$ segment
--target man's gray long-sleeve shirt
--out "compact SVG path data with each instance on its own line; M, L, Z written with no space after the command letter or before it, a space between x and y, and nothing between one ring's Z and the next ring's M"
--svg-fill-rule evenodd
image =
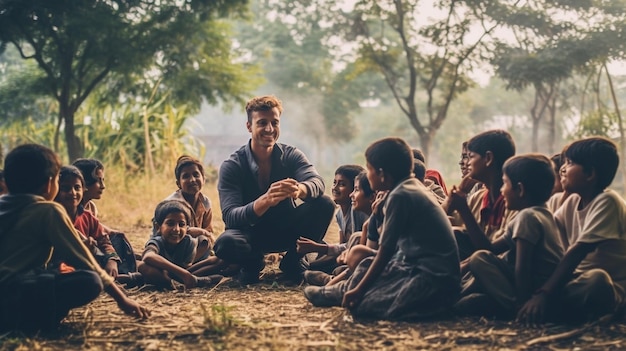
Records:
M276 206L271 208L260 217L255 214L253 208L254 201L264 194L268 189L260 189L258 179L258 165L252 153L250 141L234 153L221 166L219 172L218 189L223 220L227 229L244 229L253 226L271 224L285 219L296 207L293 199L284 200ZM295 147L277 142L274 146L272 157L272 165L269 182L271 184L282 179L291 178L305 185L308 191L307 199L318 198L324 194L325 186L322 178L303 153Z

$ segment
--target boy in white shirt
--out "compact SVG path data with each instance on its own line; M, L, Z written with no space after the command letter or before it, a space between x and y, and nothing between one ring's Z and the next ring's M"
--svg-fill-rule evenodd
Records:
M619 164L619 158L616 146L612 141L601 137L593 137L572 142L564 151L565 161L560 170L561 183L564 190L571 194L557 211L555 217L566 253L550 278L519 311L518 320L525 322L542 322L546 315L566 320L594 319L617 311L623 306L626 284L626 202L614 191L606 189L612 182Z

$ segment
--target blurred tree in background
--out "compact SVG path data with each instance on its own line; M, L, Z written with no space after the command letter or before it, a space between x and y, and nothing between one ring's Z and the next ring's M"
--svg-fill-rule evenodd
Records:
M247 72L248 64L234 61L234 53L230 49L230 34L219 18L243 14L246 8L246 0L217 1L199 0L177 1L171 0L157 1L112 1L92 0L88 1L4 0L0 3L0 49L5 50L10 43L16 48L22 58L35 62L41 74L28 76L31 80L24 80L25 74L18 74L5 85L11 88L0 90L14 96L21 95L15 89L24 88L28 97L40 92L55 100L58 113L57 130L63 127L69 160L83 156L84 150L76 133L75 116L84 101L97 89L107 87L100 95L111 101L135 98L142 95L147 102L152 90L140 91L146 81L158 82L160 89L170 91L173 102L187 102L193 107L198 107L203 99L214 103L219 99L241 101L245 93L254 86L256 71ZM58 132L54 144L58 151Z

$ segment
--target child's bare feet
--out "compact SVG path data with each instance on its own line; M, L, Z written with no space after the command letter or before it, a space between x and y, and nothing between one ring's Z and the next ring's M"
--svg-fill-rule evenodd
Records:
M197 277L197 284L196 286L200 288L205 288L212 287L216 285L223 279L223 275L211 275L209 276Z

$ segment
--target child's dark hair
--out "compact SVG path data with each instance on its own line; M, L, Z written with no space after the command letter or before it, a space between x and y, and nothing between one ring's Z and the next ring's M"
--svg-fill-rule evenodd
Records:
M367 173L366 171L362 171L355 177L355 181L359 186L360 191L363 192L366 197L371 197L374 193L374 192L371 188L369 181L367 178Z
M619 163L619 157L616 144L612 141L603 137L591 137L572 142L564 149L563 154L565 158L577 164L581 165L584 171L589 175L594 169L597 181L597 190L603 190L611 184L615 176Z
M425 179L426 169L424 162L418 159L414 159L413 162L413 172L416 178L419 180L423 183Z
M154 215L153 220L153 225L155 226L155 230L162 224L167 216L172 213L182 213L185 215L187 223L190 223L192 216L192 210L190 206L187 202L176 200L164 200L156 206Z
M350 181L352 185L354 185L354 181L356 176L365 170L364 169L363 167L359 165L342 165L337 168L335 172L335 175L341 175L345 178Z
M420 149L416 148L412 148L413 158L419 160L424 163L425 163L425 156L423 152Z
M537 205L545 203L551 196L555 180L555 173L553 167L552 161L545 156L540 154L532 153L512 157L507 160L503 166L502 171L510 180L515 189L520 182L524 187L524 195L527 196L530 202Z
M497 129L498 130L491 130L483 132L473 137L468 141L467 146L468 151L476 153L484 157L488 151L493 154L494 162L494 166L499 170L501 170L502 166L506 160L515 154L515 144L510 134L506 131Z
M81 172L83 176L84 180L85 186L90 186L94 184L100 180L97 178L96 173L99 169L104 171L104 165L99 160L91 158L79 158L72 163L72 165L78 168Z
M560 172L560 168L561 168L563 164L564 158L561 153L558 153L551 156L550 159L552 161L554 169L556 176L559 176Z
M60 160L57 154L50 149L42 145L34 144L25 144L15 148L7 154L4 164L4 172L5 182L10 193L13 194L39 194L42 189L50 179L56 177L61 166Z
M274 95L268 95L262 96L255 97L248 101L245 108L246 110L248 122L252 122L252 113L256 111L270 111L274 108L278 109L280 115L282 114L283 110L282 102Z
M365 155L367 162L373 167L378 170L382 170L388 175L393 176L395 183L410 176L413 170L413 156L411 148L403 139L395 137L389 137L374 142L366 150Z
M204 177L204 168L201 162L197 159L187 155L183 155L178 158L175 168L175 176L177 181L180 180L181 173L183 168L192 165L196 165L198 168L203 177Z
M72 165L65 165L67 166L62 166L59 173L59 183L60 183L68 179L79 179L84 187L85 185L85 181L81 171L76 167Z

